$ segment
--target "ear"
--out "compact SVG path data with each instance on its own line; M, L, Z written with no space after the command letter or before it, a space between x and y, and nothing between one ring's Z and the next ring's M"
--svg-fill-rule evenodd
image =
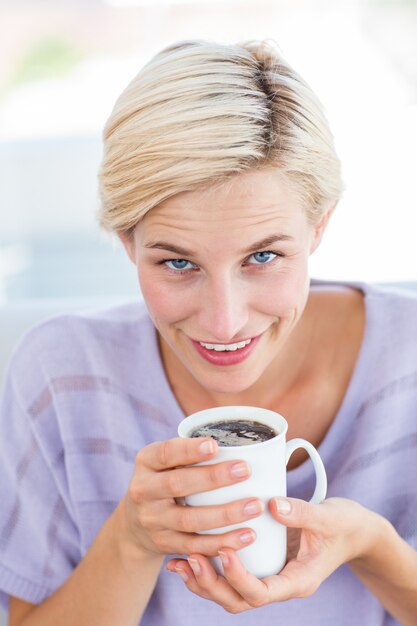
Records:
M320 219L318 223L314 225L313 230L312 245L311 243L310 254L311 254L317 249L322 239L325 230L332 215L336 205L336 203L329 207Z
M136 265L135 242L134 236L134 232L122 232L117 234L121 242L127 253L129 258L134 265Z

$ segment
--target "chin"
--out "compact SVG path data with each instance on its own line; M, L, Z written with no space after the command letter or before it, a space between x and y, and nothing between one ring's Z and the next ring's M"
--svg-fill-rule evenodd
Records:
M201 377L198 381L203 388L210 392L229 394L238 394L247 391L256 381L258 377L253 375L253 372L249 375L235 374L225 372L221 372L210 380L206 377Z

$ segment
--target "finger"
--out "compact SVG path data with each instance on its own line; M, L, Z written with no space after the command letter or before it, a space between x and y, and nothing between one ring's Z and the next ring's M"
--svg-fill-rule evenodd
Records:
M274 518L282 524L288 527L301 528L305 528L319 533L323 525L323 505L319 504L313 504L300 499L276 497L278 498L272 498L269 502L269 508Z
M247 463L243 461L228 461L225 462L195 467L180 468L158 473L150 473L146 476L146 480L139 474L132 479L132 488L138 491L139 497L147 499L156 499L177 498L226 486L246 480L250 474L250 469Z
M164 514L163 523L164 527L183 532L190 533L225 527L257 517L264 511L264 503L260 499L246 498L248 499L234 501L223 505L191 506L184 506L172 505L164 510ZM155 518L155 526L159 522Z
M189 589L201 597L212 600L221 606L230 613L236 614L246 610L250 607L228 583L225 578L217 574L213 567L207 558L200 554L191 554L187 563L182 562L177 564L175 571L181 575L184 571L188 578L186 584Z
M279 602L294 598L305 597L314 593L322 579L316 573L313 566L309 564L305 565L298 562L292 562L283 569L280 574L266 577L260 580L244 568L236 552L232 550L222 548L219 553L223 566L225 578L252 609L274 602Z
M168 567L168 563L166 567L167 570L176 574L181 578L189 590L201 597L207 599L211 599L207 593L202 589L200 588L196 578L187 560L181 559L175 560L175 565L173 564Z
M136 456L135 460L135 464L156 471L162 471L184 465L189 465L203 461L214 457L218 449L218 444L213 438L173 438L165 441L156 442L144 447Z
M303 562L295 560L289 562L278 575L264 578L263 580L269 590L269 596L274 603L296 598L303 598L313 594L317 589L326 576L321 575L318 568L314 562Z
M235 550L239 550L253 543L256 538L256 533L250 528L244 527L227 533L219 534L191 534L168 531L160 533L154 540L160 551L166 554L186 554L197 553L209 556L217 556L219 549L223 546L227 546Z
M245 569L235 551L222 547L219 553L223 566L225 578L229 584L244 600L251 607L259 607L272 602L269 586L264 581L259 579Z
M185 562L184 559L177 558L173 558L166 562L165 569L168 571L172 572L175 570L176 566L183 562Z

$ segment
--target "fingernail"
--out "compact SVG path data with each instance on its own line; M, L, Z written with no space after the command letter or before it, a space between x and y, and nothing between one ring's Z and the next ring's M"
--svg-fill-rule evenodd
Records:
M227 555L223 552L219 551L218 554L222 562L223 566L227 567L229 564L229 559Z
M283 515L289 514L291 511L291 505L289 501L287 499L283 498L276 497L275 500L276 505L279 513Z
M248 515L254 515L262 512L264 507L263 508L263 503L259 500L252 500L248 502L247 502L244 507L244 513Z
M242 533L239 538L242 543L245 544L251 543L254 539L255 538L254 533L249 531L249 532Z
M187 582L189 580L189 576L188 575L182 568L176 567L175 570L176 574L177 572L183 580L185 582Z
M246 463L238 462L240 463L236 463L231 466L230 471L233 477L238 478L244 477L249 475L249 471L248 467Z
M212 454L214 451L214 446L213 441L207 440L200 444L199 449L201 453L201 454L206 455Z
M201 568L199 563L196 559L188 558L188 562L193 571L193 572L197 577L201 572Z

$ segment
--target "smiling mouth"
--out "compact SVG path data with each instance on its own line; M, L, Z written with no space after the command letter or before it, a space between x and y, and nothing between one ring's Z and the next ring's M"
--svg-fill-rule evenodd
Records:
M262 334L254 337L242 340L242 341L229 344L222 344L203 342L197 340L191 339L191 341L197 351L205 360L214 365L222 366L231 365L236 365L246 360L253 351L261 338Z
M202 342L198 342L200 345L208 350L213 350L217 352L221 352L234 351L242 349L248 345L252 342L252 338L243 341L229 344L214 344Z

